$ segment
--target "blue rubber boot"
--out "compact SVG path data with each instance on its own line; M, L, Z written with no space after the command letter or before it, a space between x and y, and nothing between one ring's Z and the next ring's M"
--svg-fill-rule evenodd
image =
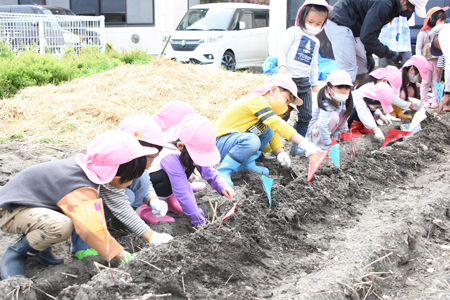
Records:
M263 175L267 175L269 174L269 170L268 169L264 167L258 166L255 164L255 160L261 155L262 151L257 151L256 153L251 156L241 164L237 171L241 171L246 170L255 171Z
M234 185L231 179L232 174L234 174L240 166L241 164L233 159L228 155L226 155L222 162L220 166L217 170L220 175L228 185L232 186Z
M36 259L41 263L47 265L57 265L62 264L64 263L64 259L60 257L55 255L51 252L50 248L48 248L40 252L36 255Z
M3 280L9 277L18 276L25 277L25 265L29 256L36 256L39 251L32 248L29 244L25 235L14 245L9 247L3 255L1 259L0 265L1 269L1 277Z

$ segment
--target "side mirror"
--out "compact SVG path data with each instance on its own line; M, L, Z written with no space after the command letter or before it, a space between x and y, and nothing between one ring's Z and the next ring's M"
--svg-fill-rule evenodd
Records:
M239 29L242 30L246 28L246 23L243 21L239 21Z

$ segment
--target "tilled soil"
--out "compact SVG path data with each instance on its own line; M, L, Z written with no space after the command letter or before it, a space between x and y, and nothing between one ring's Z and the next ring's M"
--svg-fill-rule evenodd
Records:
M423 130L405 141L397 141L381 151L371 135L355 139L356 161L351 158L351 142L341 142L341 168L336 167L328 157L317 172L311 182L307 185L308 158L294 158L291 169L281 168L277 162L264 163L270 170L270 177L275 179L272 191L272 208L270 209L260 176L254 172L242 172L234 175L236 195L235 202L241 200L234 214L226 220L218 232L220 221L233 204L210 188L196 196L209 221L199 229L193 227L186 215L175 216L176 223L160 223L151 227L157 231L168 232L175 237L172 243L158 247L149 246L143 239L120 229L111 229L112 234L131 252L140 251L136 259L122 266L113 263L115 284L108 269L96 269L94 262L107 265L101 257L91 257L79 262L69 253L69 240L53 248L54 252L66 258L66 264L58 266L43 266L33 259L27 263L26 274L29 278L11 278L0 282L0 299L47 299L54 297L61 299L148 299L150 295L166 295L165 299L450 299L450 258L448 185L450 178L448 153L450 149L449 114L431 116L422 123ZM74 155L79 149L32 144L19 141L0 145L0 186L4 184L18 172L33 164ZM14 242L15 236L1 233L0 253ZM212 206L217 208L215 218Z

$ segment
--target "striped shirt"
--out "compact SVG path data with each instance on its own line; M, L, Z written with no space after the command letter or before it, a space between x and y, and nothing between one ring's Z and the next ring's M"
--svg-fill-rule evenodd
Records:
M104 203L109 209L114 216L121 222L125 225L134 233L139 236L140 236L150 229L148 225L140 218L131 206L128 197L125 193L125 189L119 189L114 187L109 184L105 184L100 186L100 193L102 197ZM152 198L158 197L157 196L153 187L150 181L150 186L148 191L143 201L148 205L148 201Z

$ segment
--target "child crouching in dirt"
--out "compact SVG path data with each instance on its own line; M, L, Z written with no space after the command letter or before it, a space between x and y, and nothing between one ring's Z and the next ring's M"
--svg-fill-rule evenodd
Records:
M337 140L340 132L348 132L347 121L353 111L353 98L350 92L353 85L349 74L345 71L337 70L330 73L326 81L326 85L318 92L318 105L313 112L312 118L308 129L307 136L316 146L325 149L332 144L331 138Z
M376 119L386 120L386 116L380 111L381 107L386 114L393 111L391 104L393 100L394 94L391 86L384 82L381 82L371 86L361 89L356 89L352 94L354 105L353 113L348 120L349 128L354 120L359 121L371 132L373 132L376 140L383 142L384 140L384 135L381 129L377 126Z
M172 217L166 216L167 210L167 204L163 201L159 200L146 171L140 177L134 180L129 186L123 187L118 187L109 183L100 185L100 196L104 204L106 222L115 217L132 232L148 241L152 245L158 246L169 241L173 238L169 235L164 233L157 233L150 229L144 221L149 221L137 214L133 208L138 208L145 207L151 210L158 216L160 221L174 221ZM165 142L162 131L157 123L151 117L144 115L128 116L118 125L117 130L125 131L135 136L143 147L151 147L158 151L154 154L147 156L146 170L150 167L154 158L156 158L161 150L165 147L175 149L172 144ZM74 230L71 236L71 250L78 259L83 259L88 256L98 255L97 251L89 247L87 243L82 240Z
M160 126L162 131L164 132L171 127L175 125L178 125L184 116L195 112L193 108L187 103L183 101L177 100L173 100L168 102L162 107L160 111L153 116L153 118ZM194 193L199 192L206 188L206 184L200 181L199 183L200 177L195 170L189 179L190 184ZM156 158L153 163L152 167L148 171L149 173L157 171L161 169L159 165L159 158ZM165 147L162 154L169 150ZM161 157L166 156L162 155Z
M422 79L427 80L428 76L429 64L425 57L417 55L415 55L405 63L401 69L402 73L402 83L400 89L400 98L406 101L410 102L411 97L419 99L420 95L419 90L416 84ZM411 116L407 116L403 114L403 109L397 106L393 106L393 111L391 114L392 116L403 119L411 119Z
M98 199L98 190L101 184L109 183L114 186L123 187L131 184L133 180L140 177L145 170L147 160L146 156L157 153L156 148L142 147L134 136L126 132L120 131L108 131L97 136L88 146L86 155L80 154L73 158L51 161L33 166L21 172L6 184L0 191L0 227L2 231L13 234L22 234L20 240L14 245L9 247L3 255L0 263L2 280L15 275L25 277L25 265L28 257L36 257L39 262L48 265L56 265L64 263L63 259L52 254L50 246L68 239L74 228L80 236L84 240L106 259L115 258L121 263L126 262L130 259L131 254L125 251L115 239L109 236L109 247L92 231L76 218L70 219L61 212L61 206L69 204L75 205L79 202Z
M365 80L361 82L357 85L357 89L361 90L375 85L380 82L384 82L389 84L391 86L394 93L394 97L392 102L392 106L396 106L404 110L411 109L409 110L418 111L422 106L415 103L408 102L402 99L398 96L400 87L402 83L402 74L400 70L394 66L388 66L384 68L379 68L371 72L369 77ZM395 117L390 114L385 115L386 118L384 122L388 125L392 124L392 121L399 121L401 120Z
M175 213L180 214L180 204L170 188L166 187L168 180L167 173L161 168L161 160L171 154L180 154L180 151L175 146L174 150L167 148L163 148L159 155L154 159L150 167L147 171L150 179L158 183L154 185L154 187L159 199L164 200L168 205L168 210ZM164 105L159 112L152 117L160 126L163 132L167 131L171 127L179 124L183 118L187 115L194 113L194 109L187 103L179 100L172 100ZM151 208L146 206L141 206L137 211L140 217L150 224L155 224L162 220L156 217L153 213ZM196 170L195 168L188 180L192 190L195 193L200 191L206 188L206 184L202 182L199 182L200 176L196 174ZM172 217L171 223L175 221Z
M169 209L176 214L185 214L190 218L193 225L199 226L205 223L204 212L197 205L194 194L188 180L196 168L203 179L207 181L218 193L224 195L232 201L234 196L234 190L222 179L217 171L211 167L220 161L220 155L215 145L215 138L214 127L207 118L194 113L184 116L179 125L175 125L165 132L165 136L170 140L174 141L174 144L178 149L177 153L172 153L160 154L160 170L149 174L158 196L172 198L165 201L170 201Z
M217 141L216 145L220 152L222 162L218 170L222 177L229 185L233 185L230 175L243 170L250 170L267 175L269 172L267 168L255 165L255 161L260 155L262 151L273 138L278 138L279 147L275 150L278 161L285 166L290 165L290 157L284 150L279 135L273 135L275 131L285 138L294 142L306 151L306 157L321 150L298 133L282 119L278 116L286 112L289 104L301 105L302 101L297 95L297 86L288 74L278 73L269 78L261 88L252 92L249 96L241 98L230 105L219 117L215 124Z

